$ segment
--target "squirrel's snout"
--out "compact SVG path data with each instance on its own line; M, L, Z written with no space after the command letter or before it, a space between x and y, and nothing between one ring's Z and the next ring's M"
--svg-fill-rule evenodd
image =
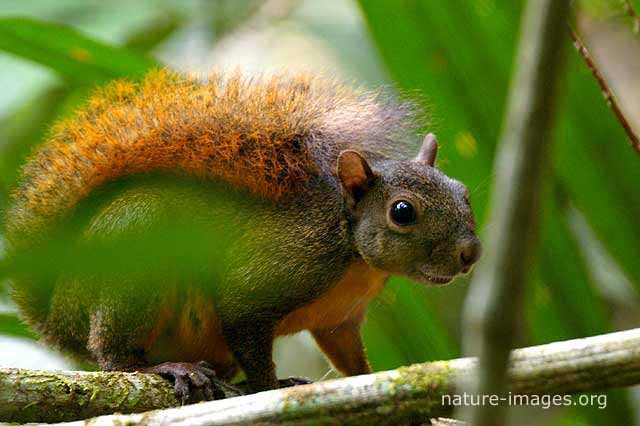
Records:
M461 268L463 273L469 272L473 264L477 262L481 255L482 251L482 246L480 242L476 236L471 238L466 238L462 240L458 243L458 251L461 264Z

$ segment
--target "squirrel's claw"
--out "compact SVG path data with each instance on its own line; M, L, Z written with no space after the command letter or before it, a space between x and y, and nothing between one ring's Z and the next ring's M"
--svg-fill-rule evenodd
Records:
M288 378L279 380L279 384L281 388L307 384L309 384L313 383L313 381L307 378L303 377L290 377Z
M242 395L242 391L218 379L215 372L208 363L202 361L198 363L178 362L167 362L151 367L145 368L143 372L157 374L174 382L174 388L176 396L183 405L204 400L223 399L227 397Z
M278 379L279 388L285 388L300 385L310 384L314 382L307 378L301 377L291 377L284 379ZM240 389L242 389L248 393L251 393L248 386L246 381L243 381L237 384Z

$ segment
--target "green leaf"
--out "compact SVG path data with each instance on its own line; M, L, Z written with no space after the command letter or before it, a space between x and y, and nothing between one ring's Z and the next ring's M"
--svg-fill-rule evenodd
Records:
M572 203L584 214L590 225L619 264L631 278L636 289L640 290L640 240L640 193L637 189L637 184L640 180L640 159L627 142L625 133L603 99L597 83L576 52L571 52L568 78L565 87L565 96L559 121L552 158L553 171L557 180L565 190Z
M363 329L363 335L368 347L373 348L368 353L370 361L374 370L387 370L414 363L455 358L459 353L459 349L440 320L438 312L430 302L425 288L405 279L393 278L382 293L371 305L368 310L366 323Z
M32 339L36 339L37 335L33 332L18 318L16 314L8 313L0 313L0 335L7 335Z
M510 79L510 65L515 53L521 3L504 0L469 2L461 0L438 2L423 0L400 2L389 0L359 0L361 6L390 74L402 90L428 97L425 103L433 112L435 131L441 142L440 166L450 175L463 181L469 187L474 210L479 216L480 229L491 225L483 215L489 204L488 189L492 176L492 161L503 118L503 110ZM559 109L553 154L550 159L548 180L554 188L563 187L568 202L580 210L615 259L638 285L640 275L640 236L640 194L637 189L640 173L636 156L628 146L619 125L607 107L590 72L572 55ZM606 331L612 328L609 309L601 295L594 289L564 218L565 213L556 194L548 194L540 201L541 227L538 256L530 273L531 283L526 301L530 330L529 339L518 343L524 345L573 338ZM611 400L617 412L583 413L596 424L617 424L630 414L626 393L620 392ZM441 319L454 304L432 304ZM394 315L400 317L405 314L400 306ZM412 333L397 329L388 333ZM424 318L424 324L433 324L430 318ZM456 330L450 321L448 330Z
M126 48L132 51L141 52L145 54L169 38L179 27L183 23L180 18L174 15L170 15L164 19L157 21L137 32L129 36L125 44Z
M143 55L132 52L124 48L115 47L97 41L83 35L72 28L61 25L43 22L27 18L5 18L0 20L0 49L23 58L28 59L48 67L72 81L87 84L93 84L123 77L140 77L150 68L158 66L157 62Z
M56 85L41 92L32 98L28 99L0 120L0 177L7 186L12 187L15 183L19 170L19 166L35 145L42 141L52 121L59 116L59 110L60 102L67 98L70 90L68 86Z
M529 294L525 297L533 344L541 344L578 337L595 335L611 332L610 317L605 301L601 298L586 268L577 243L568 226L565 213L565 194L561 188L555 187L545 196L545 211L541 218L540 241L537 252L538 266L529 287ZM570 257L570 261L559 261L563 256Z
M54 121L72 112L85 101L89 94L91 87L74 84L67 82L54 85L43 90L35 96L12 110L8 115L0 120L0 204L8 192L8 188L14 185L19 172L19 167L34 147L45 139L46 133ZM144 28L130 35L125 44L128 49L146 53L168 38L180 25L181 21L174 16L158 21L154 21Z

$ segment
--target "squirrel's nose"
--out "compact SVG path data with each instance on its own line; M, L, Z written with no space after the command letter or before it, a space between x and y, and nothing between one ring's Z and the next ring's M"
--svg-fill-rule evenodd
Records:
M475 237L472 238L466 238L462 240L458 243L458 250L462 268L462 272L466 273L470 270L472 265L481 257L482 247L480 241Z

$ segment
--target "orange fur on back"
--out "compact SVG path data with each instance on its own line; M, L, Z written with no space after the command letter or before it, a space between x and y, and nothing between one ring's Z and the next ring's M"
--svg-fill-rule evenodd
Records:
M219 179L260 196L276 200L301 188L315 176L332 173L336 157L341 150L350 149L381 156L405 155L408 129L413 125L412 105L393 102L377 93L348 88L333 81L303 74L254 77L239 74L213 74L204 82L168 71L153 71L142 82L117 81L98 91L75 116L56 125L49 139L36 151L23 170L23 176L7 215L7 234L13 242L36 240L49 230L81 200L101 185L128 175L153 172L178 173L203 179Z

